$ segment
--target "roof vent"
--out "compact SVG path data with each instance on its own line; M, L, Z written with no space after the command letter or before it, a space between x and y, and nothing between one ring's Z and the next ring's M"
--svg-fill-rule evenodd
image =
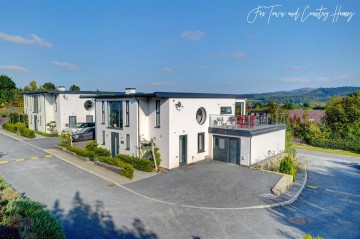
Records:
M128 94L135 94L136 92L136 88L125 88L125 93Z
M65 86L58 86L57 89L59 91L65 91Z

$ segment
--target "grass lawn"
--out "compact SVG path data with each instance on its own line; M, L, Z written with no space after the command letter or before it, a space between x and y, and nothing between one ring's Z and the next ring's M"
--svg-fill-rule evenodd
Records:
M331 149L316 147L308 145L302 144L296 144L294 143L293 145L295 148L309 150L317 151L322 152L332 153L336 154L340 154L350 156L360 157L360 154L348 151L335 149Z

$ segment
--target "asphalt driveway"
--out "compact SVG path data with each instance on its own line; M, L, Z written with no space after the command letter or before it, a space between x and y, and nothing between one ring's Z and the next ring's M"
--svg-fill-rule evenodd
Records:
M232 208L239 207L245 207L265 204L263 198L271 194L271 188L277 183L281 176L248 168L242 166L214 161L201 162L191 165L187 165L153 177L127 184L126 187L148 197L180 205L184 205L200 207Z

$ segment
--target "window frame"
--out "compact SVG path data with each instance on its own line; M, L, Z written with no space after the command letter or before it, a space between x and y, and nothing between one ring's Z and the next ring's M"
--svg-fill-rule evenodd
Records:
M102 109L101 113L102 112L101 124L105 124L105 117L106 119L105 114L105 101L102 101L102 107L101 105Z
M156 100L155 105L155 126L156 128L160 128L161 121L160 120L161 113L160 108L161 108L161 104L160 100Z
M130 150L130 134L126 134L126 146L125 150Z
M232 114L232 107L230 106L224 106L220 107L220 113L221 115L226 114ZM223 111L224 109L224 113Z
M129 100L126 100L126 108L125 106L126 110L125 108L126 113L125 118L125 127L129 127L130 126L130 122L129 109L130 105Z
M102 130L102 145L105 145L106 141L106 134L105 130Z
M207 113L205 108L203 107L201 107L197 109L196 113L195 117L196 115L196 120L199 125L203 125L206 122L207 118ZM201 119L202 120L198 121L198 112L201 111Z
M205 152L205 132L200 132L202 133L198 133L198 141L197 139L198 145L198 153L202 153ZM202 137L202 141L200 140Z
M108 101L108 128L118 129L122 130L123 128L123 112L122 101ZM112 121L111 116L112 110L112 105L113 103L117 103L118 104L118 108L113 110L117 110L118 112L118 123L117 121L118 126L114 127L116 126L111 125Z

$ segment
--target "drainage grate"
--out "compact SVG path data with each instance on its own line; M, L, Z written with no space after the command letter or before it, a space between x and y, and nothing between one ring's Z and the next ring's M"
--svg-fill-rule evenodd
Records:
M306 220L299 218L293 217L289 217L288 220L289 222L300 225L305 225L307 223Z

